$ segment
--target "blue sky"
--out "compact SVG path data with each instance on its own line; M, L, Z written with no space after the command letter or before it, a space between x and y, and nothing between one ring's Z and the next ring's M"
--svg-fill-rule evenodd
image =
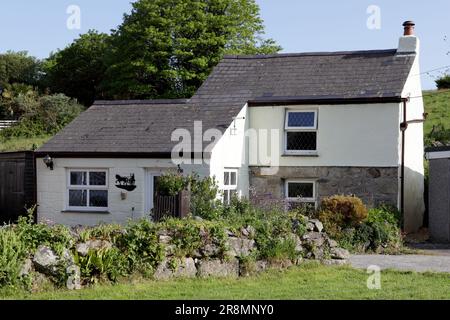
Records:
M427 1L419 0L340 0L318 0L314 1L298 0L256 0L261 8L261 15L265 22L267 36L276 40L286 52L327 51L397 48L398 37L402 34L401 22L411 19L416 22L416 32L421 40L421 62L422 72L450 65L450 25L448 17L450 10L450 0L440 0ZM131 9L130 0L42 0L38 1L20 0L3 0L0 6L0 53L9 50L26 50L31 54L45 59L50 52L64 47L80 34L91 28L106 32L120 24L124 13ZM78 5L81 10L81 30L70 30L65 26L69 16L66 12L69 5ZM369 17L367 9L371 4L380 7L381 29L368 29L366 23ZM444 69L428 74L424 74L422 78L424 88L429 89L434 88L434 76L439 76Z

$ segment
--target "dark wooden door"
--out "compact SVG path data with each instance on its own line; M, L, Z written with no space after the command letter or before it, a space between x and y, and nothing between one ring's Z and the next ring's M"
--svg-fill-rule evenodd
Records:
M0 223L2 224L16 221L19 216L25 214L27 208L31 207L34 203L34 168L32 156L28 153L7 153L5 154L0 154Z

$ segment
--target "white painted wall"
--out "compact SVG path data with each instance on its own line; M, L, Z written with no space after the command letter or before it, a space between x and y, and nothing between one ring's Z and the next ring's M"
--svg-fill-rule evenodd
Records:
M280 131L277 141L268 141L268 150L273 149L280 154L279 160L279 166L376 166L385 167L398 166L399 162L398 144L399 138L399 103L385 103L383 104L318 105L259 107L253 107L249 108L250 127L257 130L272 129ZM284 134L285 114L286 110L318 110L318 136L317 145L318 151L316 157L306 156L283 156L284 150ZM256 139L250 139L250 150L259 150ZM258 154L256 163L250 163L250 165L262 165Z
M248 166L245 160L246 158L247 149L245 133L248 128L248 108L246 104L236 117L235 121L227 128L222 137L217 143L212 150L210 165L210 174L215 177L219 187L223 187L224 179L223 173L225 168L238 169L238 194L242 197L248 197L249 187L249 179Z
M422 226L424 209L424 155L423 132L423 123L410 123L405 133L405 223L404 228L406 232L415 232ZM413 120L423 119L424 108L420 75L419 52L419 39L415 37L410 36L401 38L399 47L404 47L404 51L415 51L417 55L402 94L403 97L411 97L409 102L407 102L406 113L406 117L408 121ZM400 108L401 118L403 120L403 107Z
M96 225L100 223L117 223L124 224L130 219L138 219L143 217L145 213L145 200L148 192L145 181L146 170L163 173L169 170L175 170L176 166L168 159L99 159L77 158L54 158L54 170L49 170L40 157L36 161L37 169L37 188L38 218L39 222L47 221L59 224L72 225ZM67 170L76 168L97 169L107 169L109 177L108 198L108 213L75 213L66 211ZM115 175L128 176L134 172L137 187L134 191L128 192L115 187ZM186 174L196 172L202 176L209 176L209 166L201 165L181 165ZM121 192L127 192L126 200L121 200Z

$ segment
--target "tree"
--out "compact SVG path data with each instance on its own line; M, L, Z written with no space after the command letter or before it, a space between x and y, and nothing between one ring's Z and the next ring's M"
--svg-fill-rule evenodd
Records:
M190 97L206 78L225 53L240 54L264 54L277 52L281 49L272 39L263 40L264 28L259 13L259 7L253 0L140 0L133 4L132 13L124 15L124 21L113 33L111 39L111 52L107 57L108 68L102 86L108 97L118 99L143 98L163 98Z
M435 81L438 89L440 90L443 89L450 89L450 75L445 75Z
M38 85L38 83L42 76L42 62L36 58L28 55L29 54L25 51L18 52L8 51L5 53L0 55L0 87L3 89L15 83L21 83L34 86Z
M109 36L106 34L91 30L87 33L82 35L66 48L51 55L47 61L45 68L47 73L45 83L52 92L63 93L68 96L76 99L86 106L90 106L96 98L101 98L102 94L99 90L99 85L103 79L106 68L104 57L109 48L108 40Z

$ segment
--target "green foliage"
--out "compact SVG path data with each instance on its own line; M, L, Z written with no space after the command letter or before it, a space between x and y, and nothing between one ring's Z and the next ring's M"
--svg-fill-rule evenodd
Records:
M6 53L0 55L0 89L16 83L21 83L26 85L35 86L37 85L42 75L42 62L34 57L28 55L26 51L15 52L11 51L7 51Z
M31 253L35 251L39 245L47 245L58 253L60 254L65 249L69 249L75 244L75 240L67 227L60 225L50 226L40 223L35 224L32 213L35 209L33 208L29 210L29 215L20 217L16 226L15 227L15 232L26 247L26 250Z
M399 210L385 206L380 207L368 210L368 215L363 220L359 220L359 224L350 223L340 215L334 216L332 211L324 211L320 213L320 218L324 225L326 231L332 238L337 240L341 246L352 251L359 252L364 252L368 251L390 253L397 253L402 247L402 239L400 229L401 220Z
M156 188L157 193L161 195L167 195L172 196L176 195L184 189L188 187L189 182L187 177L182 176L181 174L169 172L163 175L158 178L158 182Z
M386 223L399 227L401 226L401 214L398 209L394 207L384 206L379 206L381 207L369 209L368 214L367 222L372 223Z
M75 101L62 94L58 94L49 96L39 96L36 91L31 91L24 94L20 93L11 98L14 109L16 114L20 114L20 120L18 124L12 127L0 131L0 136L4 139L9 139L13 137L33 137L48 134L54 134L61 130L66 125L70 122L85 109ZM0 103L3 103L3 98Z
M264 29L259 13L259 8L254 0L185 0L181 1L163 0L139 0L132 4L133 8L130 14L125 14L123 23L111 35L111 54L106 57L108 67L102 87L109 97L117 99L190 97L206 78L225 53L274 53L281 49L271 40L262 40Z
M80 266L81 277L88 280L89 282L94 283L98 281L98 279L107 278L104 280L116 281L118 277L126 275L128 271L128 263L127 258L116 246L111 248L108 248L96 250L90 250L86 256L81 256L76 253L75 256L75 263Z
M424 98L425 112L428 114L427 119L424 124L424 131L425 145L430 146L450 143L450 118L448 116L450 105L449 106L450 96L450 90L440 90L438 91L424 91Z
M323 199L321 203L321 211L319 217L322 222L326 225L334 224L343 227L354 227L358 225L367 218L367 208L359 198L352 196L335 195L334 196Z
M5 227L0 230L0 286L10 285L9 286L17 285L20 281L20 276L19 276L22 265L27 256L27 249L25 243L15 231L10 227Z
M79 236L81 241L85 242L89 240L105 240L115 244L119 238L123 235L123 226L116 224L101 224L94 227L86 228L80 231Z
M181 257L186 256L195 256L201 246L208 242L217 245L220 249L220 254L222 258L226 250L226 241L225 226L221 222L215 221L198 221L194 219L169 219L162 223L161 227L163 230L167 230L172 239L171 244L175 245L176 249L176 255Z
M219 190L215 179L211 177L207 177L201 178L196 174L189 176L189 182L191 193L191 202L190 206L192 214L207 219L212 219L217 217L217 213L221 206L221 201L217 199L218 191Z
M158 243L158 237L157 233L158 229L156 225L148 220L143 219L137 222L132 222L126 227L125 231L117 241L117 245L124 253L128 260L129 270L138 270L145 273L151 273L164 258L164 246Z
M440 144L446 145L450 143L450 126L448 129L444 124L440 123L436 123L438 124L434 125L429 133L425 134L425 138L424 142L426 146L432 146L437 143Z
M448 74L447 74L443 76L434 82L436 82L436 84L437 88L441 90L444 89L450 89L450 75Z
M193 174L185 176L177 173L167 173L159 177L158 182L156 187L158 194L174 196L184 189L190 189L191 195L190 208L192 215L201 217L207 219L212 219L216 218L221 207L221 202L217 199L218 191L218 187L214 178L208 177L201 178L198 174Z
M105 63L105 55L110 49L108 41L110 36L90 29L87 33L82 35L72 43L64 49L52 54L45 63L45 72L46 70L45 85L53 92L59 92L76 99L85 106L91 106L95 99L101 98L103 94L99 90L99 86L103 78L107 67Z

